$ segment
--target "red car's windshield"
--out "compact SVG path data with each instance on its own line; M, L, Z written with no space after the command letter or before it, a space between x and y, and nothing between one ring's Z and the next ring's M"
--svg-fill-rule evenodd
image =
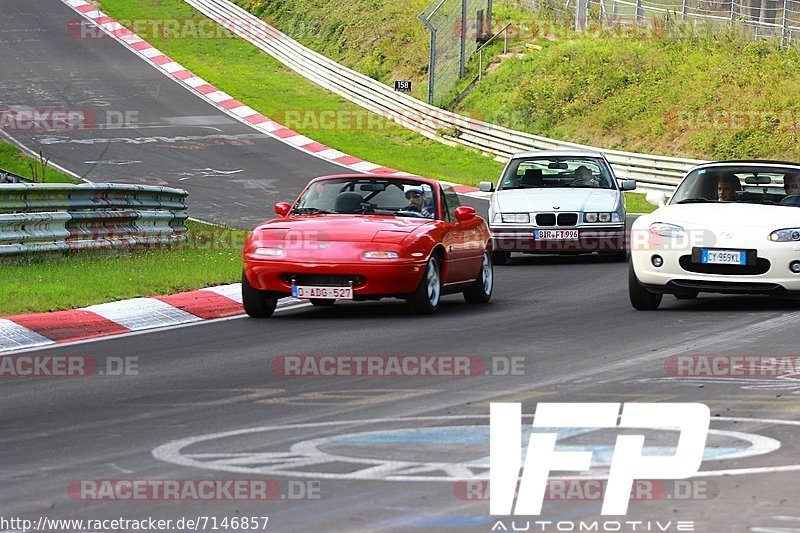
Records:
M433 189L429 184L409 180L374 178L336 178L314 182L306 189L294 207L294 213L366 214L409 216L424 218L437 218L436 202Z

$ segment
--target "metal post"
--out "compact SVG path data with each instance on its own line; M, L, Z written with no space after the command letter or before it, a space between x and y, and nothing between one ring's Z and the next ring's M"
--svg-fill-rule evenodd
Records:
M487 12L486 16L487 24L487 35L490 36L493 34L492 18L493 0L488 0Z
M422 14L418 17L429 31L430 33L430 52L429 61L428 84L428 103L433 105L434 95L435 74L436 54L436 30Z
M504 54L508 54L508 26L506 26L504 30Z
M482 80L483 63L482 58L482 47L479 51L479 75L477 79Z
M732 24L735 20L735 0L731 0L731 5L730 18ZM765 0L760 0L763 1L767 1Z
M682 19L685 20L687 15L688 9L688 0L683 0L682 5Z
M577 32L583 31L585 29L588 16L588 0L577 0L576 5L575 30Z
M612 5L612 20L616 21L618 14L618 8L616 0L613 0Z
M460 55L460 60L459 77L463 79L465 72L466 57L467 23L467 0L462 0L461 16Z
M642 0L636 0L636 19L637 25L644 17L644 10L642 4Z
M788 24L788 0L784 0L783 5L782 34L781 43L782 47L786 47L786 36Z

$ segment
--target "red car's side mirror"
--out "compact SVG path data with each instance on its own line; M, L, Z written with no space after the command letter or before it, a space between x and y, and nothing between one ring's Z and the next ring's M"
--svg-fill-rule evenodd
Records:
M477 215L475 209L471 207L467 206L459 206L455 211L455 217L458 222L465 222L474 219Z
M284 202L280 202L275 205L275 212L278 216L285 217L288 215L292 208L291 204Z

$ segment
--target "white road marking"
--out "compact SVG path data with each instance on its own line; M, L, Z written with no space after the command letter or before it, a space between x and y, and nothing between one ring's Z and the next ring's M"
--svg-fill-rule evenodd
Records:
M326 427L370 425L386 423L397 423L487 419L489 415L452 415L370 419L255 427L191 437L172 441L152 450L153 457L163 461L184 466L219 471L253 474L285 475L323 479L366 479L390 481L429 482L451 482L469 479L485 479L476 476L475 471L488 472L488 466L463 463L419 462L400 461L333 455L319 450L319 445L331 439L327 437L295 443L288 452L278 452L223 454L182 454L183 449L196 444L215 440L252 434L300 429L317 429ZM718 435L746 440L751 443L750 453L732 454L731 459L761 455L780 449L780 441L755 434L722 430L710 430ZM700 478L727 475L740 475L767 472L777 468L787 470L800 470L800 464L788 466L702 471L692 477ZM366 465L364 469L349 473L314 472L306 467L324 463L349 463ZM800 426L800 422L765 419L754 419L727 417L715 417L711 421L749 422ZM606 479L608 474L569 475L568 479ZM446 472L444 476L417 475L417 473ZM256 464L255 468L241 465ZM218 459L214 461L203 461L203 459Z

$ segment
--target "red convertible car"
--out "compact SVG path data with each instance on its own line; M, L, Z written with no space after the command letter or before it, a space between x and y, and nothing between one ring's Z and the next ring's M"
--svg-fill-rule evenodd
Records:
M436 313L442 294L462 292L467 302L482 303L490 301L493 285L492 255L486 251L490 236L486 222L471 207L461 206L457 194L433 180L415 177L395 177L362 174L326 176L311 180L294 205L280 202L274 207L278 217L255 228L245 243L242 294L245 311L252 317L270 317L280 297L293 296L319 306L333 305L337 300L375 300L387 297L405 299L414 311L420 313Z

